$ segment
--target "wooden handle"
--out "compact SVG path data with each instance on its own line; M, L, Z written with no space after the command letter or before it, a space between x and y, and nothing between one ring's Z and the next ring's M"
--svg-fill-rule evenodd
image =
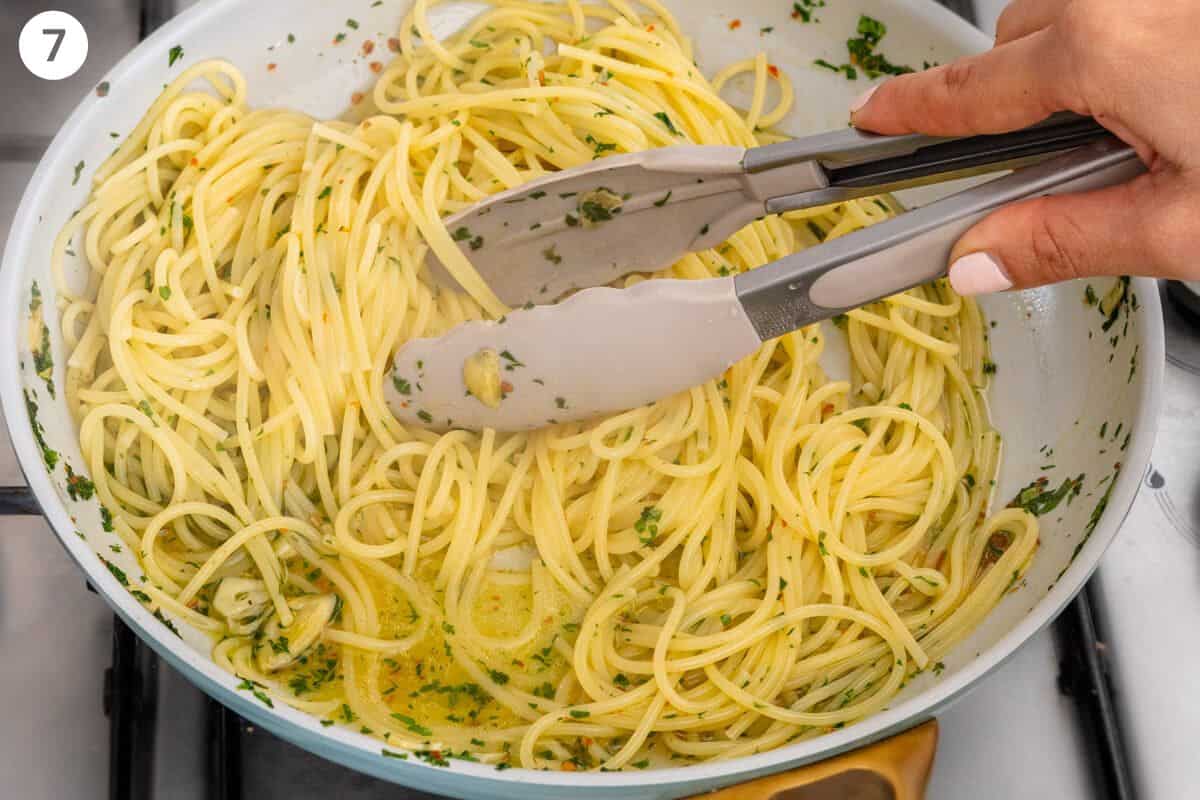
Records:
M938 735L937 720L931 720L896 736L852 752L786 772L769 776L696 797L706 800L870 800L923 800L935 753Z

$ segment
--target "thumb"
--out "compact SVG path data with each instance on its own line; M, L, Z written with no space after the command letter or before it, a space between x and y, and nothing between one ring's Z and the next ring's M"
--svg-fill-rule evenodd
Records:
M1171 217L1162 211L1168 194L1154 185L1155 175L1143 175L1128 183L1088 193L1042 197L1007 206L984 219L961 238L952 252L949 278L952 286L960 295L976 295L1012 289L1024 289L1083 277L1137 273L1167 277L1171 270L1168 259L1158 257L1165 252L1153 221Z

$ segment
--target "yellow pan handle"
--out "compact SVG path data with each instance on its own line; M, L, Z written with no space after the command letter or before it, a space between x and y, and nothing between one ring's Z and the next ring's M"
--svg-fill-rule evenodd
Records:
M696 797L706 800L845 800L850 797L859 800L923 800L937 745L938 729L936 720L931 720L913 729L878 743L829 759L786 772L769 776Z

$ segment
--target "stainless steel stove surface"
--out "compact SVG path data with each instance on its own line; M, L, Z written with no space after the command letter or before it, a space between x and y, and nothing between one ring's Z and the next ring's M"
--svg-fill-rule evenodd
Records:
M1058 625L1034 638L972 693L939 717L942 734L929 797L935 800L1010 798L1194 797L1200 722L1200 684L1194 677L1200 649L1200 385L1200 320L1187 319L1168 304L1169 365L1161 434L1146 485L1088 593L1104 632L1104 646L1082 653L1092 621L1073 607ZM210 701L136 642L92 593L40 518L13 518L0 523L0 736L0 796L34 800L114 797L180 800L327 796L352 799L426 797L418 792L380 783L312 756L242 722ZM0 37L11 44L0 52L0 94L7 112L0 117L0 242L40 152L72 106L145 31L191 0L147 0L3 0L0 4ZM91 32L91 53L81 74L52 86L35 79L21 67L12 44L25 19L51 7L71 11ZM1122 736L1131 755L1136 792L1111 793L1114 767L1103 754L1103 734ZM6 437L0 437L0 486L23 483ZM1109 664L1119 728L1095 682ZM977 0L976 9L985 28L992 27L1004 0ZM969 0L946 1L962 13L971 9ZM1061 691L1060 683L1076 690L1074 699Z

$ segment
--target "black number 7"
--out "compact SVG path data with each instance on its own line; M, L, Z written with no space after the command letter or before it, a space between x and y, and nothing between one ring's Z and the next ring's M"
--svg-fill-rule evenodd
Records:
M66 33L65 29L58 28L56 29L43 29L42 32L45 35L51 35L55 36L55 40L50 51L48 62L54 61L60 48Z

